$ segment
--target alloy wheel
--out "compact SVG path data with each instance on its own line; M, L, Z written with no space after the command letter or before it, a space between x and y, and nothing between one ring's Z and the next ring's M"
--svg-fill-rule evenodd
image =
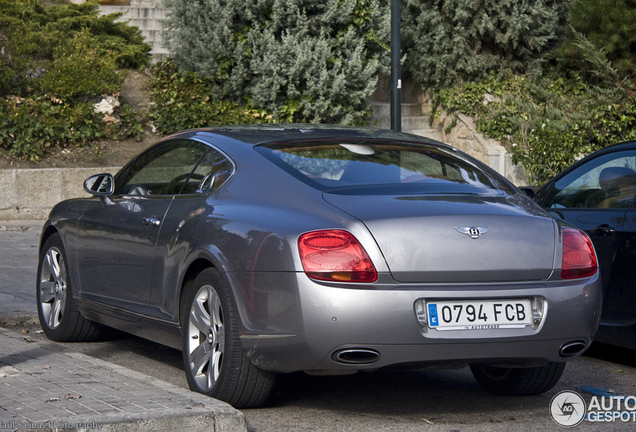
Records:
M51 247L47 252L45 258L42 263L40 274L40 282L39 286L40 292L40 305L46 324L50 329L54 329L59 326L64 315L66 302L67 289L66 268L63 256L58 247Z
M188 358L191 372L197 384L201 391L209 391L217 384L221 371L225 348L225 330L223 312L220 296L211 285L204 285L199 289L194 298L191 305L187 329L188 345Z

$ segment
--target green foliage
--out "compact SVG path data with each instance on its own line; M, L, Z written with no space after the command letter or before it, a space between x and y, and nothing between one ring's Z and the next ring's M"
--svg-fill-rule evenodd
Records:
M6 99L0 99L0 147L8 149L10 153L21 159L37 162L48 149L87 145L103 138L116 139L126 137L141 138L142 127L134 119L134 114L129 106L124 106L119 113L120 122L104 124L102 115L94 112L92 103L83 103L67 104L56 98L41 97L31 98L10 97Z
M407 54L404 69L419 83L434 87L445 86L464 81L476 81L482 79L491 72L540 73L550 53L562 40L567 9L567 1L560 0L404 0L403 5L403 49Z
M92 107L88 104L77 104L73 106L66 105L60 101L42 97L25 99L15 97L0 101L0 146L8 148L15 156L37 162L47 148L84 144L95 139L103 137L105 133L100 126L99 120L92 112Z
M506 75L492 73L461 85L461 79L437 79L433 84L456 82L454 86L437 89L436 100L439 107L451 112L462 112L475 117L479 131L501 142L509 148L514 162L522 164L535 183L541 184L586 154L610 144L636 139L636 100L631 83L633 79L633 48L636 42L636 5L633 0L577 0L563 3L570 7L568 36L563 45L557 50L550 73ZM464 30L457 22L448 19L461 11L453 8L432 32L439 31L445 25ZM423 71L437 77L440 69L430 68ZM461 73L456 78L472 77ZM433 0L428 6L442 4ZM506 4L507 0L490 3ZM518 2L526 5L532 2Z
M93 111L93 103L104 93L117 95L126 74L116 71L117 67L139 67L148 64L150 47L145 43L138 29L115 21L120 15L98 16L96 0L79 5L66 3L45 7L40 0L0 0L0 145L18 157L36 162L48 149L86 145L102 138L140 137L142 130L129 106L120 107L113 117L107 119Z
M117 68L137 68L145 66L149 63L150 46L143 42L143 38L138 28L129 26L125 23L115 21L122 14L97 15L97 0L92 0L83 4L62 4L45 8L40 0L0 0L0 78L0 97L11 94L24 96L39 89L39 78L52 68L60 66L62 50L68 51L69 47L86 48L89 42L91 50L96 50L100 53L107 53ZM68 69L72 74L66 78L72 81L81 81L88 68L84 67L74 72L73 68ZM96 69L91 73L100 73Z
M104 50L86 29L72 37L73 39L64 41L54 52L54 59L51 65L51 69L42 77L41 86L43 91L64 100L70 100L79 96L91 96L103 94L112 94L118 92L125 79L125 74L116 70L115 58L111 51Z
M43 36L47 51L51 52L58 45L60 40L66 39L87 30L92 34L99 48L110 51L118 68L137 69L148 65L150 61L149 53L151 48L144 40L143 36L138 28L116 20L122 17L121 13L98 15L97 10L97 2L93 0L86 3L75 5L64 4L47 9L47 21Z
M265 123L273 122L273 117L264 112L242 107L233 102L223 101L218 102L211 100L210 94L211 88L210 80L199 77L197 73L191 72L180 72L174 62L167 60L153 66L151 70L155 78L150 82L152 104L149 112L149 116L158 132L165 135L184 129L224 124Z
M386 70L389 22L388 0L329 0L322 2L307 0L203 0L195 2L187 0L163 0L169 11L164 38L176 63L185 70L195 71L210 80L212 96L215 100L227 99L240 104L246 103L272 112L279 120L355 124L363 124L369 114L369 100L376 87L379 74Z
M590 71L589 55L583 52L590 49L581 46L581 35L597 50L602 50L605 57L610 61L617 72L623 76L633 75L636 71L636 64L634 57L636 50L636 0L575 0L571 2L569 13L569 22L571 26L566 42L562 48L560 54L569 60L566 66L575 67L585 73Z
M450 112L461 112L476 117L478 131L505 144L512 153L513 162L522 164L536 184L543 183L584 155L608 145L623 141L636 139L636 99L618 91L611 92L589 84L579 79L566 79L557 76L540 78L528 76L514 76L503 81L491 76L479 82L447 88L436 93L436 103L443 109Z

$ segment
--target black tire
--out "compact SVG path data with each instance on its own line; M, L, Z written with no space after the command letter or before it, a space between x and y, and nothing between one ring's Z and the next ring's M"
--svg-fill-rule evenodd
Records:
M545 392L554 387L561 377L567 363L561 362L552 362L538 367L520 368L498 367L485 364L478 364L470 365L471 370L476 380L483 388L492 393L500 395L511 396L538 395Z
M101 334L102 326L86 319L81 315L73 299L73 294L68 271L66 265L67 261L64 247L59 234L56 233L50 236L45 242L40 254L37 275L36 293L39 321L44 333L49 339L60 342L82 342L94 340Z
M270 393L276 373L263 370L255 366L246 355L239 338L238 322L234 302L228 285L215 268L209 268L200 273L185 294L181 306L181 314L184 368L190 389L226 402L237 408L255 407L263 403Z

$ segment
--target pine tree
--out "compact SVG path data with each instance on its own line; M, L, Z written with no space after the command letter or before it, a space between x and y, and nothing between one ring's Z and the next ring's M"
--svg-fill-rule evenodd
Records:
M576 0L570 5L569 21L573 30L564 49L563 53L570 58L583 57L588 57L580 41L580 35L584 36L590 44L604 55L621 76L632 75L636 72L636 63L633 58L636 53L636 0ZM578 65L584 70L589 68L584 64Z
M163 0L169 12L164 37L174 59L181 68L199 73L213 81L213 98L231 100L275 113L280 120L352 124L363 124L367 115L370 97L376 87L379 74L386 69L388 61L389 0L329 0L322 2L311 0Z
M568 4L563 0L403 0L403 31L404 49L407 54L405 69L416 81L427 85L442 86L465 80L475 80L483 77L490 72L511 71L518 72L539 71L549 52L562 40Z

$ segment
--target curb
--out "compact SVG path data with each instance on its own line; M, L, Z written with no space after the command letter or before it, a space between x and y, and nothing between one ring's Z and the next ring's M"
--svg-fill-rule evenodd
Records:
M36 312L35 314L20 314L4 316L0 316L0 327L26 326L31 325L40 325L39 318Z
M187 390L136 371L79 353L67 352L61 347L48 342L35 342L13 331L0 327L0 409L2 413L1 428L10 430L89 431L93 429L108 432L138 430L162 432L168 430L177 430L185 432L207 430L217 432L247 432L244 414L225 403L198 393Z

